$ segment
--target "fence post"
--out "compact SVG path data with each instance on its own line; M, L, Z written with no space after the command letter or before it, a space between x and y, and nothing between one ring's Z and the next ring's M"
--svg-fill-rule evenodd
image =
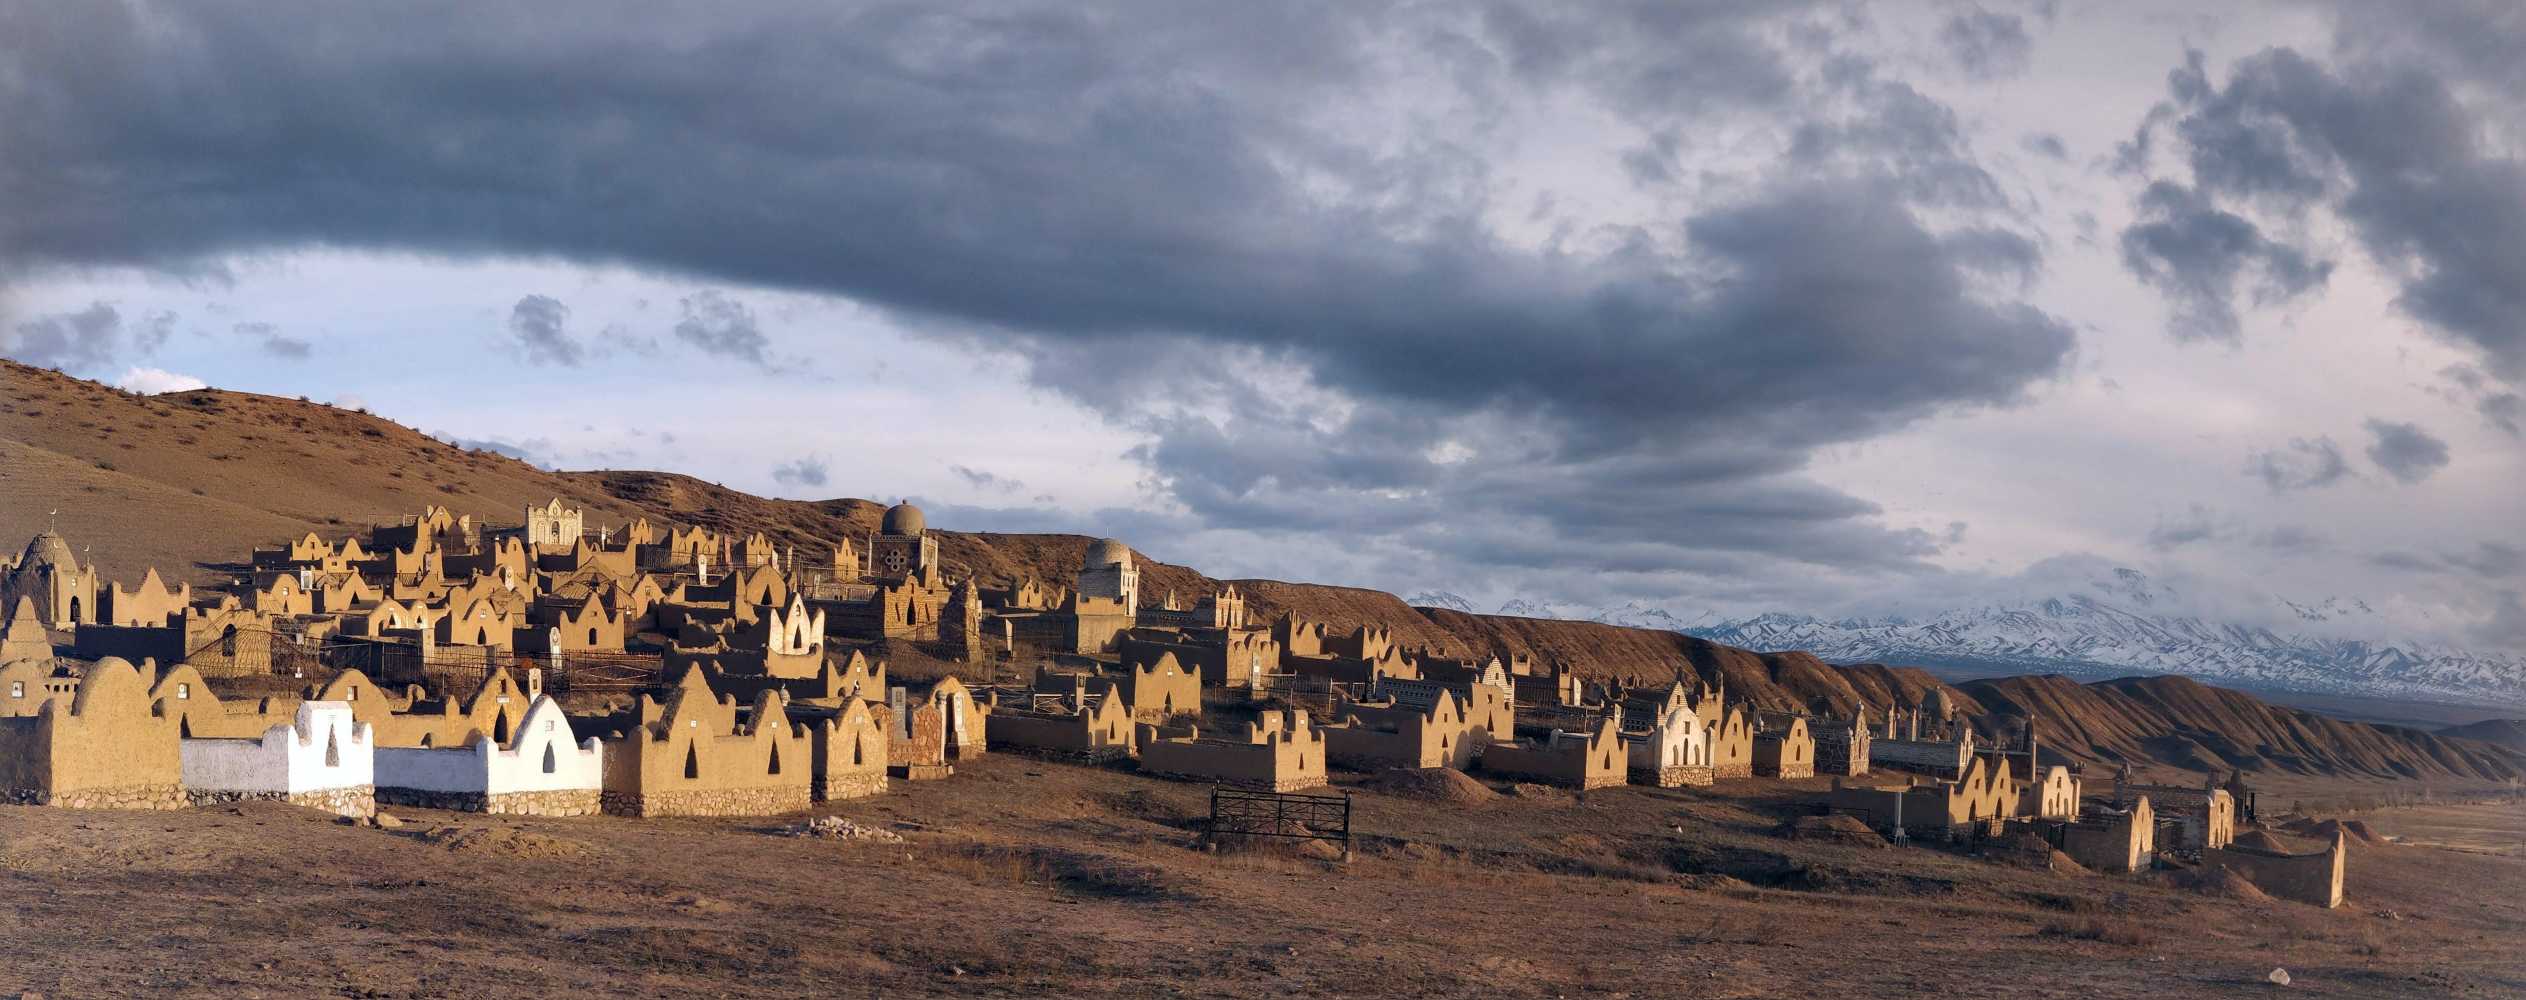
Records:
M1342 860L1346 864L1352 860L1353 847L1352 816L1352 800L1346 792L1342 802L1343 851Z

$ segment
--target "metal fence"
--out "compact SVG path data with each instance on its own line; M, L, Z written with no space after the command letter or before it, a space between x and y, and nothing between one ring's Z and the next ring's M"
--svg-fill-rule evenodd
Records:
M324 669L321 648L308 642L302 634L260 629L229 628L220 635L187 652L182 660L207 677L241 677L263 675L303 677L322 673Z
M1352 851L1351 798L1348 794L1332 795L1283 793L1233 788L1222 786L1212 789L1206 837L1215 844L1223 837L1267 837L1297 840L1319 840L1339 844L1347 861Z
M659 674L663 659L655 653L565 652L544 664L546 689L558 695L571 692L588 693L624 693L646 689L670 681Z

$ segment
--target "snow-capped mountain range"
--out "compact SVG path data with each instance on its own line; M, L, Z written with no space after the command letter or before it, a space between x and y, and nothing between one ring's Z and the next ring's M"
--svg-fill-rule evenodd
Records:
M2354 695L2526 704L2526 656L2471 651L2437 643L2344 637L2372 624L2382 634L2381 616L2361 600L2282 601L2273 618L2294 623L2286 628L2215 622L2177 612L2182 603L2172 589L2134 570L2120 569L2070 593L2009 600L1917 618L1891 617L1827 619L1778 612L1716 623L1686 622L1662 609L1633 605L1593 610L1518 599L1503 604L1495 614L1591 621L1674 631L1759 652L1806 651L1833 663L1880 662L1909 665L1970 667L2008 673L2056 672L2077 675L2170 673L2227 685ZM1414 605L1474 610L1463 597L1427 592L1409 599Z

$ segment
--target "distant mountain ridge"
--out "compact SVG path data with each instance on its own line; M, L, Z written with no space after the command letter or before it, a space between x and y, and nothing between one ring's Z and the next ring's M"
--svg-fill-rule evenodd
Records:
M2310 602L2280 601L2282 616L2302 626L2288 629L2220 622L2172 611L2183 604L2175 590L2132 569L2119 569L2070 593L2031 596L1917 618L1892 617L1829 619L1774 612L1708 624L1689 623L1664 610L1631 604L1611 609L1576 608L1519 598L1501 605L1496 615L1602 622L1671 631L1760 652L1805 651L1833 663L1877 662L1972 668L2011 673L2055 672L2091 677L2140 673L2177 675L2244 687L2335 694L2526 705L2526 656L2468 650L2436 643L2343 637L2367 627L2383 631L2378 613L2364 601L2337 598ZM1470 602L1453 594L1427 593L1409 599L1412 604L1471 612Z

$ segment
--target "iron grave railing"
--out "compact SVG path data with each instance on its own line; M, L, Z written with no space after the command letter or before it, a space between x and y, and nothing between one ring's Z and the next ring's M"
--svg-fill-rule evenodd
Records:
M1268 837L1297 840L1319 840L1339 844L1347 861L1352 851L1351 817L1352 803L1349 794L1330 795L1284 793L1218 786L1212 790L1206 837L1215 844L1225 837Z

